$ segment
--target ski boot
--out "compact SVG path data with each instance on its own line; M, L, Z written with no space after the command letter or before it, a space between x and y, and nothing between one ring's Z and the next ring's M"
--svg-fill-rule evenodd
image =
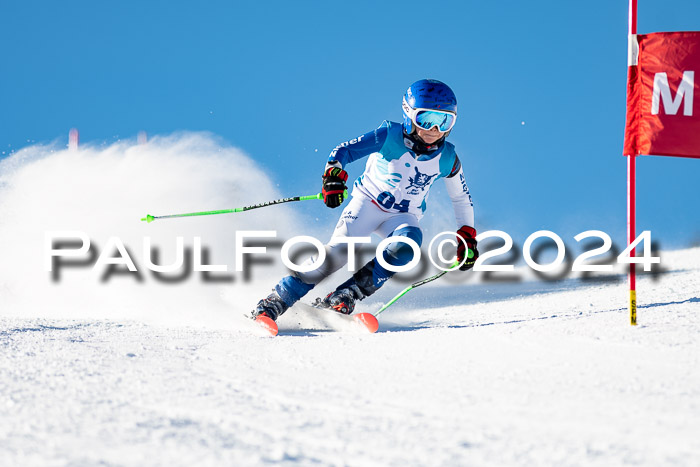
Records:
M337 312L348 315L354 311L356 301L362 300L365 296L357 285L352 283L345 287L339 288L329 294L323 299L318 299L314 305L321 308L331 309Z
M252 313L252 318L256 319L260 316L264 315L274 321L289 308L279 295L275 291L266 298L259 301Z
M251 318L255 320L258 325L272 336L276 336L278 333L278 327L275 320L289 308L275 291L266 298L259 301L255 309L251 314Z

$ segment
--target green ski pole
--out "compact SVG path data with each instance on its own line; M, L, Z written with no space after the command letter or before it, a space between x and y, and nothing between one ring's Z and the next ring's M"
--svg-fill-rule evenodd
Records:
M254 209L261 208L284 203L299 201L324 199L322 193L313 195L292 197L275 200L258 204L231 209L187 213L158 216L147 215L146 217L140 220L149 223L158 219L174 218L200 216L208 215L243 212ZM347 197L347 190L345 193L345 197Z
M411 290L415 288L433 281L440 278L448 272L459 266L459 261L455 261L448 269L429 277L416 282L407 287L388 302L377 311L373 316L377 316L397 301ZM471 249L468 252L468 258L471 258L475 255Z

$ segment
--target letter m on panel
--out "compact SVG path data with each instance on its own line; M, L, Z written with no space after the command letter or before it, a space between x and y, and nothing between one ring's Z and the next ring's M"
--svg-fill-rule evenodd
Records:
M660 105L662 100L664 110L667 115L676 115L683 101L683 116L693 116L694 80L694 71L684 71L682 79L675 97L672 97L668 79L667 73L663 72L655 74L653 83L652 106L651 114L655 115L659 114Z

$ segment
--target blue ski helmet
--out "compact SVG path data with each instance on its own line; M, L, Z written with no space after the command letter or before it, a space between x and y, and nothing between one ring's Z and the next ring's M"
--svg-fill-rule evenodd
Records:
M415 128L409 113L411 111L419 108L424 109L439 110L452 112L457 116L457 102L456 97L451 88L441 81L430 79L424 79L414 82L406 91L403 98L403 127L407 135L411 134Z

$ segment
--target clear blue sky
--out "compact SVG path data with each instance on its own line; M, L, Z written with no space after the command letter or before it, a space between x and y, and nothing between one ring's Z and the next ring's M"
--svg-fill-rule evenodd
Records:
M34 142L66 140L69 127L79 127L82 142L100 143L134 137L139 130L163 135L180 130L209 131L247 152L267 169L285 195L316 192L327 153L337 144L374 128L384 119L401 120L400 99L409 83L426 76L448 82L458 95L460 118L450 138L457 146L476 203L477 229L504 229L521 243L528 234L543 228L554 230L570 244L576 232L601 228L623 242L625 227L625 158L621 155L625 112L627 0L559 1L348 2L118 1L7 1L0 5L0 152L8 153ZM700 241L700 160L649 157L639 160L639 230L649 229L664 247L681 247ZM700 29L700 3L695 0L661 1L639 0L639 32ZM350 175L359 175L363 164L356 164Z

